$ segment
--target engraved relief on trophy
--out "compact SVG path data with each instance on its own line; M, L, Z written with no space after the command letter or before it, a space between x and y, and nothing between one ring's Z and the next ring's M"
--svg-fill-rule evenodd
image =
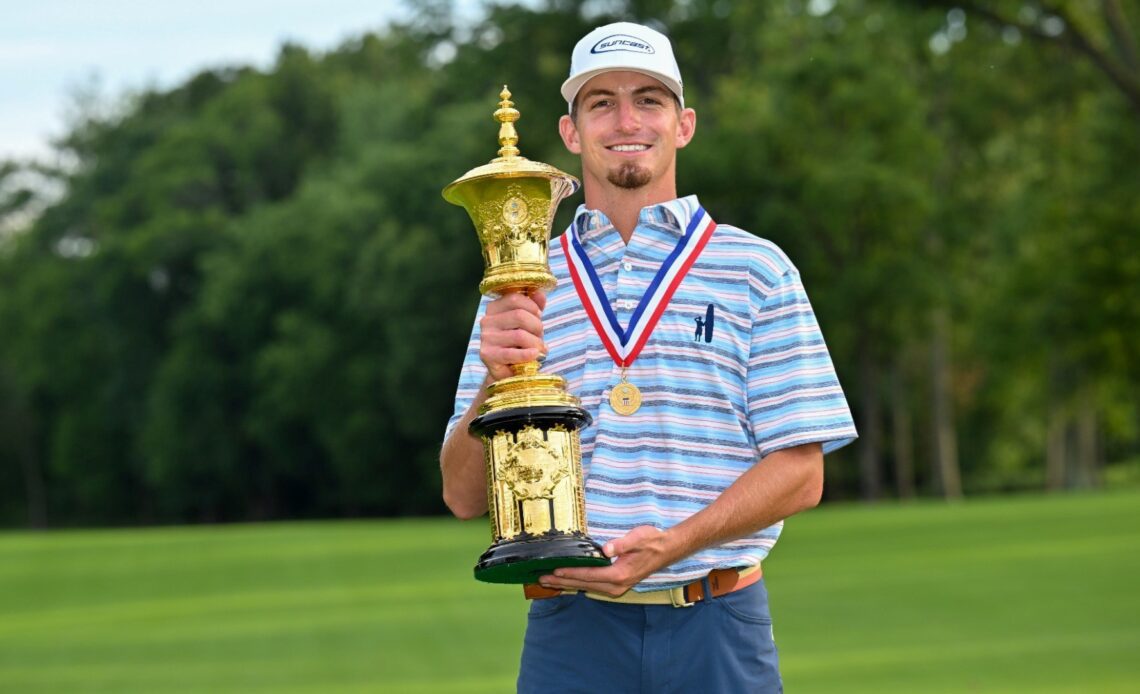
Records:
M513 198L507 202L508 207L504 207L503 215L504 221L509 217L515 218L522 217L517 221L508 223L506 228L503 232L503 239L511 249L512 260L527 260L526 249L521 248L524 244L537 242L529 225L524 224L527 205L521 198ZM513 203L517 203L518 207L512 212L509 206Z
M527 219L529 208L525 200L520 197L515 193L504 204L502 214L503 219L508 225L515 226L522 225ZM514 193L516 192L510 189L509 193Z
M499 477L518 500L548 499L553 498L555 489L560 482L570 474L567 459L560 447L552 446L544 437L542 430L532 426L528 426L521 429L516 435L514 443L509 445L506 456L502 460Z
M512 185L507 188L505 201L492 201L478 206L478 215L485 220L485 253L493 265L516 262L546 262L545 248L547 232L545 219L535 219L535 210L541 210L543 201L531 201L520 186Z

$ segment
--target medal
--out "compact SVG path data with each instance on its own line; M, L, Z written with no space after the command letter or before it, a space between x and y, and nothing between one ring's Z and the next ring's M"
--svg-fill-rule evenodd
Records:
M611 389L610 398L611 407L619 414L627 416L635 413L640 408L641 400L641 394L637 386L627 381L625 377L625 370L623 369L620 382Z
M715 230L717 224L699 206L687 222L685 232L658 271L633 312L628 327L623 329L616 318L600 280L577 234L577 224L573 224L560 238L575 289L601 341L616 364L622 368L620 382L611 389L610 404L616 413L627 416L637 412L641 404L641 393L638 387L626 380L625 371L636 359L664 312L676 290Z

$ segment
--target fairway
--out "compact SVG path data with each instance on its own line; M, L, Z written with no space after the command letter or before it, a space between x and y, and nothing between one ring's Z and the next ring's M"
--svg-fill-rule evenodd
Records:
M471 565L491 540L486 522L432 519L407 521L338 522L0 534L0 692L511 692L526 607L517 587L479 584L471 578ZM823 507L792 520L765 567L788 692L1131 692L1140 687L1140 492L1107 494L993 499L960 503Z

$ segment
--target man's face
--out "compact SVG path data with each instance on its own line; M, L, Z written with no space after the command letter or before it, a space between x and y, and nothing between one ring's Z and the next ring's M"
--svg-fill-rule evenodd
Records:
M679 109L672 92L659 81L641 73L626 71L613 71L596 76L584 84L577 97L576 121L565 115L560 122L560 132L570 152L581 155L584 178L588 188L603 186L654 193L659 189L670 199L675 196L675 172L676 150L689 142L695 128L695 113L690 109Z

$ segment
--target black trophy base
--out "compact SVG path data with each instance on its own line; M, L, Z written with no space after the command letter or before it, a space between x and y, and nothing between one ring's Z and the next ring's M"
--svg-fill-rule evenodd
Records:
M585 535L577 533L559 533L539 536L527 536L496 542L480 558L474 569L475 579L485 582L519 584L536 582L539 577L550 574L554 568L581 566L608 566L611 562L605 556L600 546Z

